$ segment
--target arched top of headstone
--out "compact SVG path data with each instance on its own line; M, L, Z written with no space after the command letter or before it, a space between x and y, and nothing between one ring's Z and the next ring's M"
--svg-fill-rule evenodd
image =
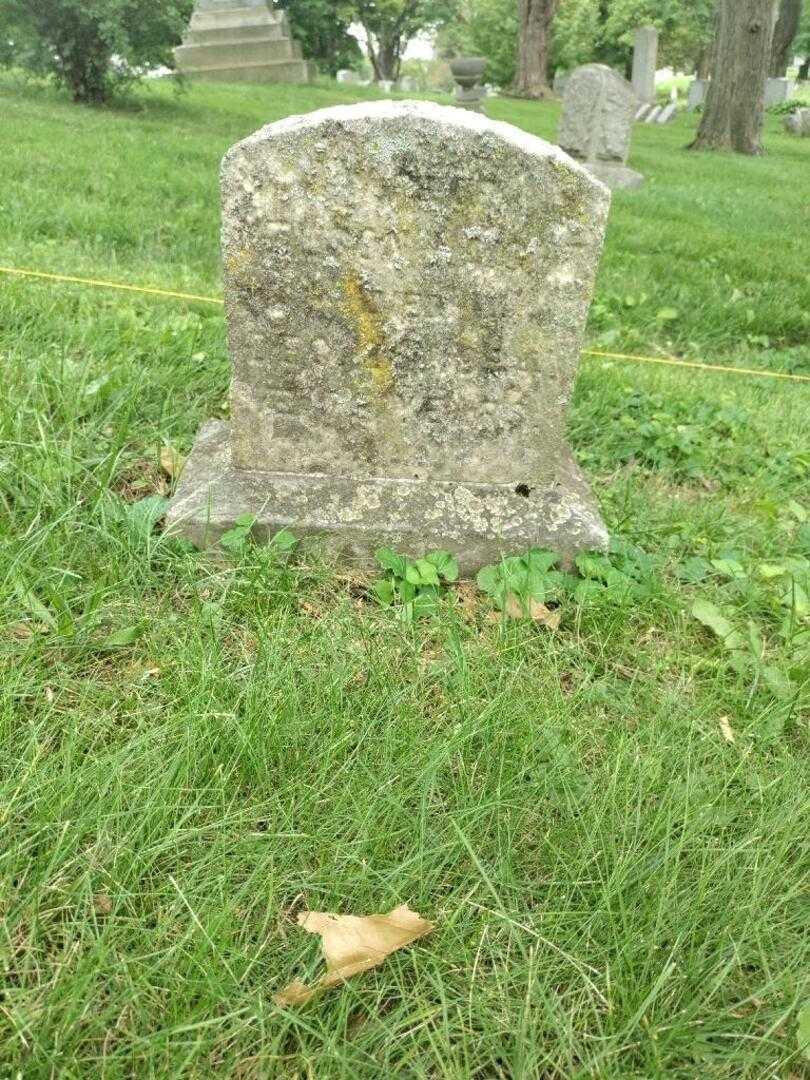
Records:
M529 156L555 161L575 170L592 183L599 183L555 145L510 124L490 119L483 114L426 101L412 100L403 101L381 100L326 108L302 115L294 115L267 125L231 148L224 158L224 166L252 147L293 135L302 135L318 128L368 129L383 126L390 132L395 132L397 125L433 127L445 133L456 132L461 139L467 134L476 138L482 137L500 141Z

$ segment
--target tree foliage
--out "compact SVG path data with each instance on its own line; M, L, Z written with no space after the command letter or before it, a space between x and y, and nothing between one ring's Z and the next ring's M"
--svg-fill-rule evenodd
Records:
M356 10L351 0L278 0L278 5L286 10L294 38L301 44L304 56L314 61L322 71L334 76L338 70L355 66L362 57L361 49L355 37L349 33L349 28L356 16Z
M142 67L170 63L172 47L179 42L192 10L194 0L2 0L0 7L0 38L13 44L5 50L4 60L32 71L49 74L70 89L76 102L101 103L109 98L117 84L137 78Z
M512 0L461 0L454 20L446 24L436 37L439 54L446 57L461 56L481 56L487 59L486 80L504 87L512 83L515 77L519 24L516 3Z
M439 27L453 17L456 9L456 0L353 0L358 20L366 31L368 55L374 69L375 78L395 80L399 75L402 57L407 42L423 30Z

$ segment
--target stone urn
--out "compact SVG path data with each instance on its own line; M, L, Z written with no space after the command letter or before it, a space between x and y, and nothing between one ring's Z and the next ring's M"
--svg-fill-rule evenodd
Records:
M456 105L477 111L481 111L481 105L484 95L483 91L479 84L485 70L487 61L483 58L458 58L450 61L450 70L457 85L456 94Z

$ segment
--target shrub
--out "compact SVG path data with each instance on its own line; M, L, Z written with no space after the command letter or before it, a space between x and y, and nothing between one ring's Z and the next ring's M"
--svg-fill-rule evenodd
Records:
M5 0L0 7L0 39L7 41L1 60L36 73L46 73L68 88L77 102L101 103L109 99L117 85L140 77L146 67L170 63L172 46L178 43L193 8L193 0Z

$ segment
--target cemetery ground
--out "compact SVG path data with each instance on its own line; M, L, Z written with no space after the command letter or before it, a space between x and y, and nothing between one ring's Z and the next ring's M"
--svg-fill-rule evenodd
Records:
M806 1075L796 1024L808 998L807 867L808 563L810 556L810 384L584 358L571 414L571 437L615 539L612 576L601 563L588 596L562 599L559 628L494 616L491 599L468 586L447 588L436 615L409 624L375 602L365 580L301 551L286 555L248 543L214 560L159 532L171 448L184 454L204 418L227 415L228 365L221 308L197 303L1 277L0 326L4 400L0 421L1 720L0 1055L3 1075L576 1078L794 1078ZM642 191L616 194L588 332L592 348L810 374L809 147L769 118L764 159L685 154L696 118L682 117L666 128L637 126L630 164L648 178ZM227 147L265 122L359 96L357 90L288 87L196 88L183 98L154 86L117 111L81 111L51 92L1 84L3 152L0 162L0 264L218 295L218 161ZM361 914L406 903L437 924L431 935L301 1009L279 1009L272 993L321 969L317 941L294 925L301 908ZM487 112L553 140L558 107L498 99Z

